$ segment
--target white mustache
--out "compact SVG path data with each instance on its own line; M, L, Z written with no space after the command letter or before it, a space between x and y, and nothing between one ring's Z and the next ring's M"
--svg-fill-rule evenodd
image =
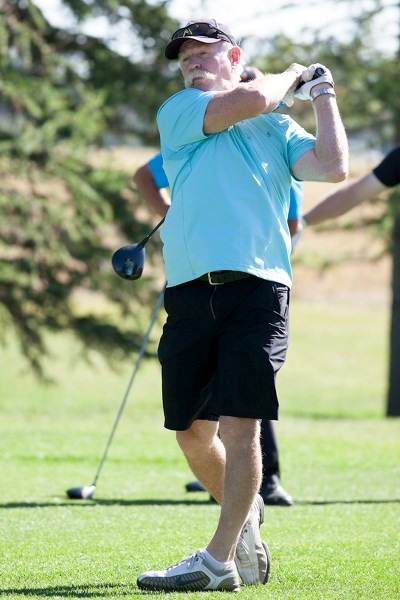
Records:
M211 73L207 71L200 69L195 69L188 74L184 81L185 85L185 87L190 87L192 84L194 79L198 77L200 77L208 79L215 79L215 76Z

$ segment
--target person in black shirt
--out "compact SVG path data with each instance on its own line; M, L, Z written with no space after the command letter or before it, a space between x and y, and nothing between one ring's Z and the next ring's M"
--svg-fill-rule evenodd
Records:
M365 175L350 181L326 196L314 207L311 210L304 214L303 223L307 225L315 225L329 219L337 217L347 212L364 201L368 200L379 194L386 189L400 184L400 145L387 154L379 164Z

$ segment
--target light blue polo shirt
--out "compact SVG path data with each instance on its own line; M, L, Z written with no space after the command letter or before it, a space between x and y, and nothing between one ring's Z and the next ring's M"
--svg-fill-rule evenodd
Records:
M289 192L292 180L290 168L302 154L315 146L315 139L288 116L274 113L244 120L221 132L209 135L203 134L203 122L207 106L214 93L188 88L169 98L161 107L157 116L165 172L170 185L172 203L161 231L166 275L168 288L194 279L210 271L221 270L236 270L250 273L256 276L291 286L292 274L290 263L291 242L287 224L289 204Z
M304 198L304 191L303 182L293 178L290 189L290 197L288 219L300 219L302 214L302 205ZM154 182L158 189L169 187L169 183L163 167L163 160L161 152L159 152L151 158L147 163L152 175Z

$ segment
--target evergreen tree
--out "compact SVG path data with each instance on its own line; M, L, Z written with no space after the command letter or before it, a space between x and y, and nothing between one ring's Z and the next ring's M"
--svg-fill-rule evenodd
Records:
M182 86L176 63L164 60L164 48L177 24L168 14L168 0L157 3L138 0L61 0L70 15L61 29L50 24L32 0L3 0L0 4L0 201L2 212L0 223L0 340L4 340L9 326L15 327L23 350L34 368L40 373L45 331L72 330L86 345L103 349L111 358L139 343L134 334L139 307L153 302L153 286L147 276L131 285L118 279L110 267L111 252L121 243L142 239L149 229L134 218L139 200L129 188L129 174L105 168L94 168L91 158L94 148L101 146L110 133L119 140L135 138L145 144L159 145L154 115L163 100ZM340 105L349 136L368 131L371 147L387 146L400 142L398 99L400 95L399 55L389 56L378 50L371 36L371 24L375 16L388 7L388 0L374 0L366 9L363 3L354 22L354 39L345 43L336 37L323 38L324 29L313 32L311 42L296 43L282 36L260 40L259 48L252 39L253 59L247 59L266 71L279 71L292 62L325 62L333 67L338 94L345 99ZM400 414L400 395L397 375L400 353L399 317L400 305L398 301L400 291L398 197L393 195L392 208L383 216L384 232L394 256L390 394L389 414ZM78 290L84 290L108 300L112 309L104 317L88 312L82 316L73 303ZM107 37L100 38L81 33L85 22L102 16L109 24ZM296 102L292 115L308 127L306 106ZM153 253L159 255L159 246L153 241L146 248L151 263ZM387 223L393 228L393 237L387 234Z
M3 341L10 326L16 330L23 352L36 372L41 373L46 331L71 330L88 347L99 349L112 359L139 344L137 307L152 301L153 286L143 280L135 283L135 296L131 286L112 273L110 260L113 250L126 241L140 241L148 230L148 224L140 224L134 218L138 198L127 192L129 174L105 168L94 168L90 159L106 132L119 121L115 115L124 114L123 105L136 102L137 118L131 129L135 134L148 121L145 138L155 142L154 115L163 93L171 93L177 74L167 72L157 80L148 73L157 72L161 51L155 45L150 48L149 55L135 63L131 58L121 56L105 41L81 35L77 26L60 30L48 23L39 9L29 0L3 0L0 9L0 199L2 217L0 224L0 337ZM164 8L148 6L145 2L124 2L124 12L114 0L87 3L79 0L71 0L67 3L77 21L102 12L117 26L119 19L129 22L137 35L158 40L163 47L162 28L173 28ZM111 318L112 310L104 315L76 310L77 292L84 290L107 299L116 314L125 318Z

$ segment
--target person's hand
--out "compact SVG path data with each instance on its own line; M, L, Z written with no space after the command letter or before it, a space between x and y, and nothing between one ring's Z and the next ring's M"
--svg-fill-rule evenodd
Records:
M311 91L315 86L321 83L327 83L333 87L334 87L333 79L330 71L326 67L318 63L316 63L311 65L303 72L298 86L294 93L294 97L303 100L312 100Z
M242 72L240 77L240 81L243 82L248 82L259 78L264 76L264 75L257 67L251 66L253 67L245 67Z
M297 75L296 79L288 90L282 100L284 104L285 104L289 107L293 106L294 100L294 94L300 81L300 78L306 69L306 67L297 63L293 63L292 65L285 70L285 72L293 72Z

